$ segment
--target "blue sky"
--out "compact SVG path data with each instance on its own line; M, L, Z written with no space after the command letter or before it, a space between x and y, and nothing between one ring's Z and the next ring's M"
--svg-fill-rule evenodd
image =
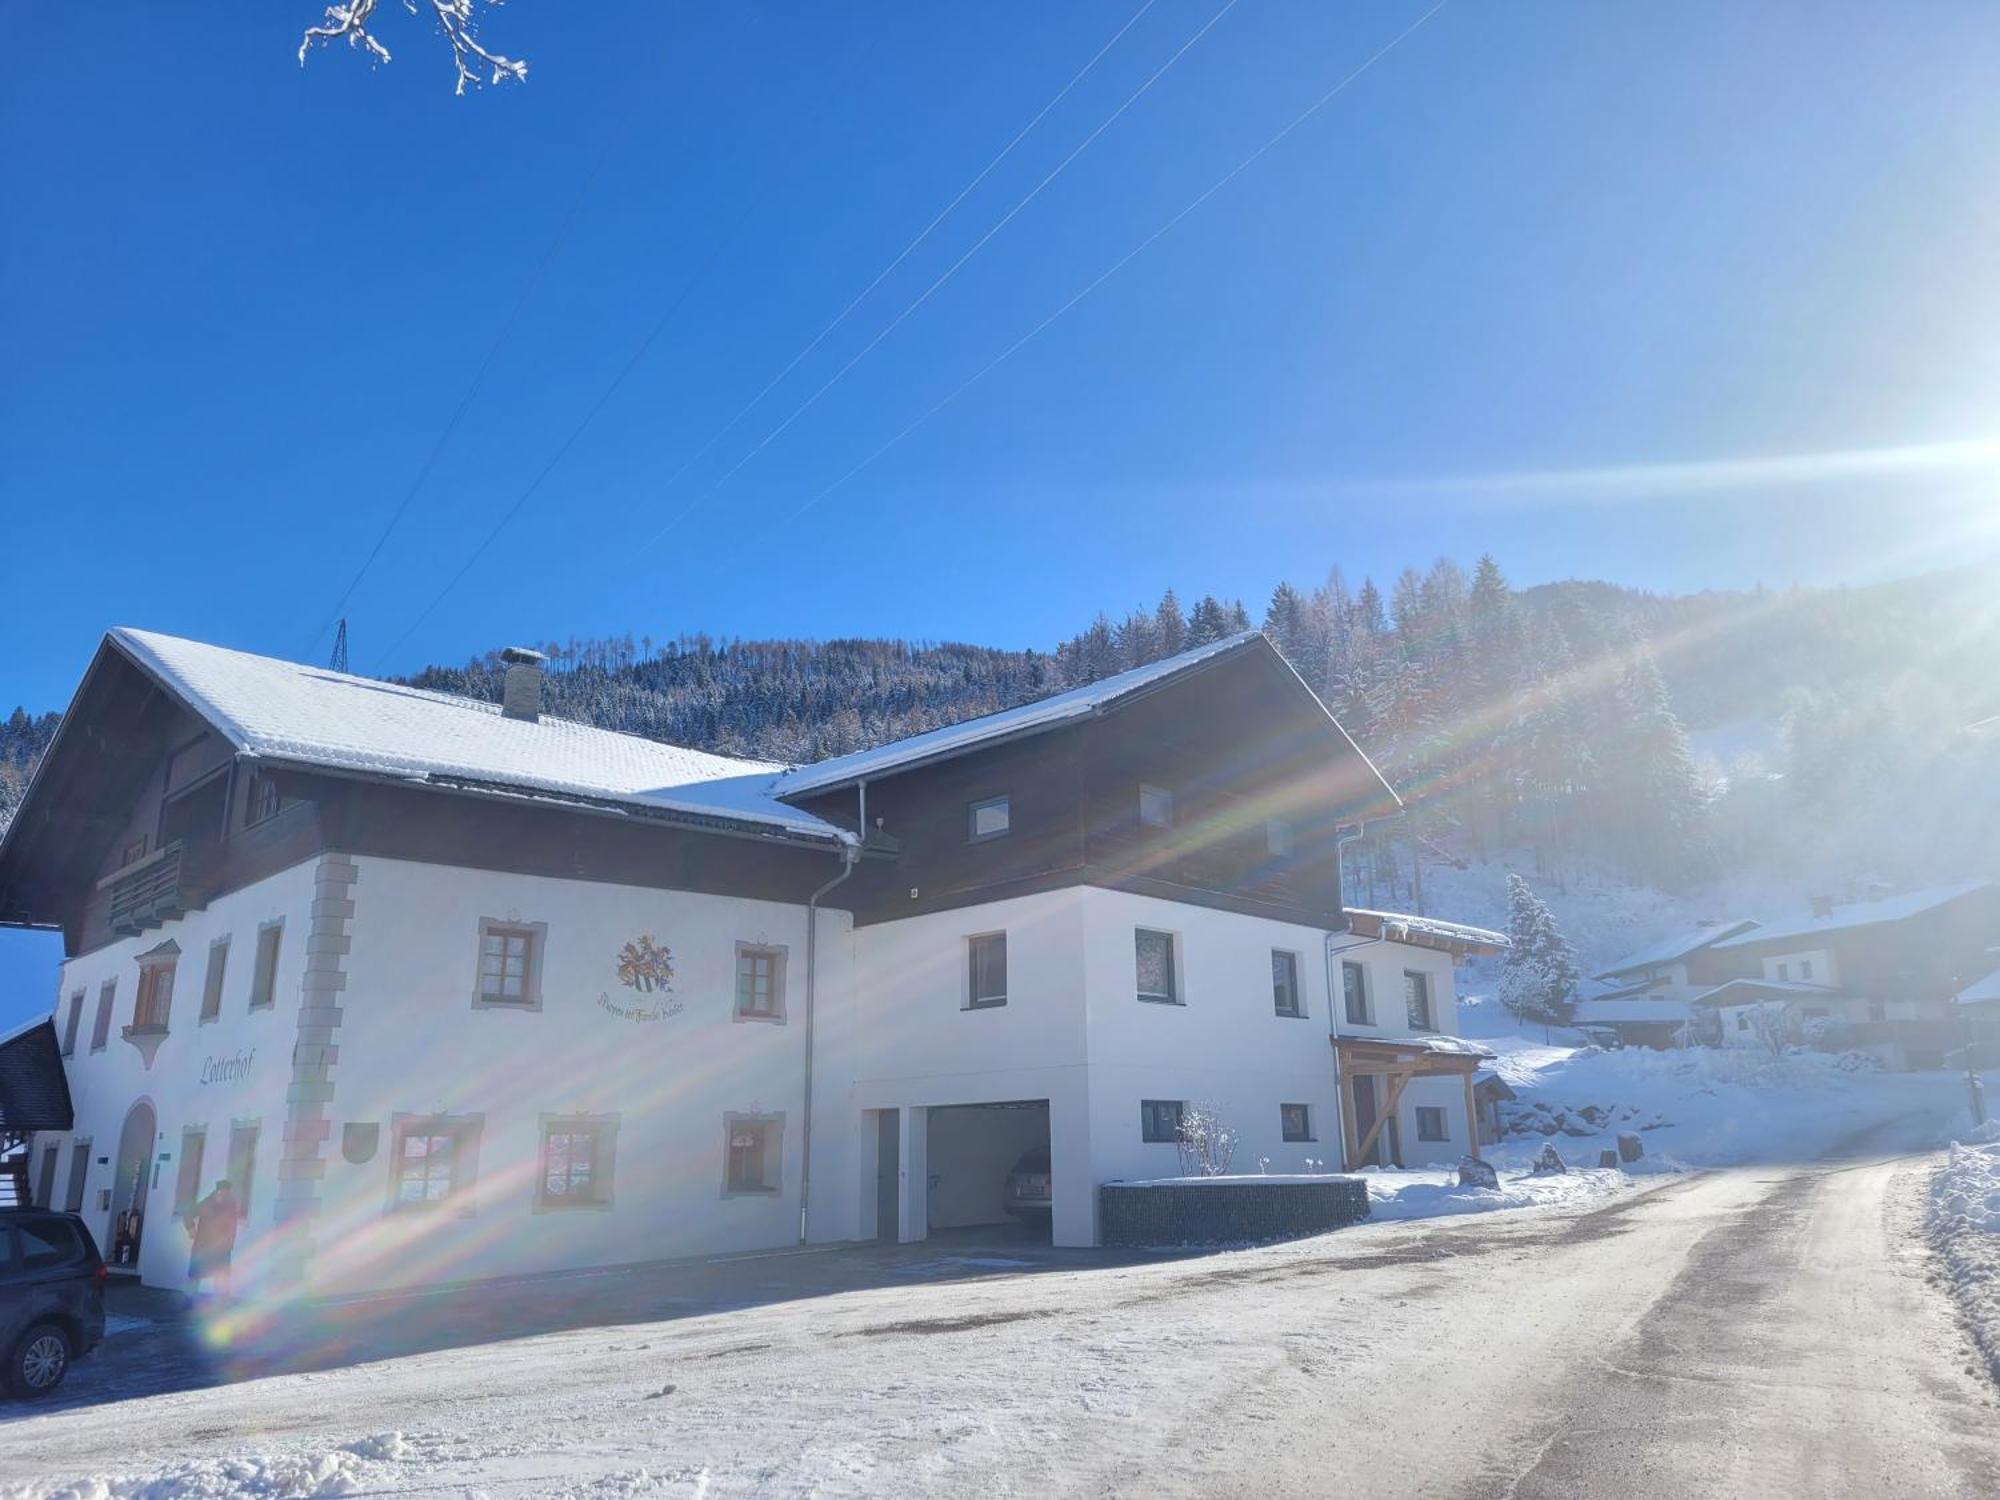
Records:
M794 375L707 451L702 448L1139 9L1140 0L996 6L514 3L490 16L486 40L531 62L529 82L455 99L443 46L393 3L378 18L391 66L338 47L293 60L314 5L21 9L0 58L0 492L9 543L0 560L0 706L61 707L105 626L130 622L282 655L323 657L325 621L485 365L480 389L349 605L357 669L395 671L560 633L883 634L1041 645L1175 587L1262 602L1278 577L1357 576L1492 549L1518 583L1579 574L1660 589L1865 579L1989 554L2000 315L1999 15L1982 5L1451 3L1056 322L836 490L824 492L1180 212L1427 9L1401 0L1240 0L930 298L777 437L758 445L1214 17L1223 0L1160 0ZM440 602L439 591L546 467L514 521Z

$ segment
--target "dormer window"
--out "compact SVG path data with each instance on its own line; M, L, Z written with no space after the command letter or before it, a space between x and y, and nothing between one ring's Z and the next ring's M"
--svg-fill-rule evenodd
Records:
M276 783L270 776L261 773L253 774L247 795L246 805L245 826L254 826L275 817L281 806L281 800Z
M1000 837L1009 832L1011 824L1010 798L1003 795L971 803L968 810L969 840L976 842Z
M1174 820L1174 801L1172 791L1149 784L1141 784L1139 788L1139 818L1144 826L1163 828L1172 827Z

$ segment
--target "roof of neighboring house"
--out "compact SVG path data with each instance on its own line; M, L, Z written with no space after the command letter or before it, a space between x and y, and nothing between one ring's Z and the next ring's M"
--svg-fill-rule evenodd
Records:
M1350 908L1346 912L1351 930L1361 935L1422 947L1448 950L1457 953L1483 952L1495 954L1512 946L1506 935L1486 929L1427 916Z
M1819 998L1843 998L1843 992L1835 988L1802 981L1774 981L1755 978L1735 978L1691 997L1689 1004L1714 1006L1755 1003L1759 998L1784 1000Z
M1474 1095L1483 1095L1489 1098L1503 1100L1512 1100L1517 1098L1516 1091L1496 1073L1486 1068L1481 1068L1473 1074Z
M833 824L778 800L772 790L781 766L735 759L546 716L534 721L504 717L498 704L345 674L150 632L121 628L111 631L110 641L244 754L272 762L469 790L489 789L561 799L576 799L767 827L788 835L839 841L851 838Z
M1606 978L1643 971L1677 962L1702 949L1719 944L1760 925L1750 918L1711 923L1672 935L1628 955L1601 971L1596 977Z
M2000 1003L2000 969L1995 969L1959 992L1955 997L1956 1003L1969 1005L1974 1004Z
M1254 651L1266 652L1296 679L1260 631L1243 632L1054 696L789 771L779 780L778 793L793 799L949 759L990 744L1020 738L1090 718L1184 675L1204 669L1223 659ZM1380 780L1386 803L1401 806L1386 781L1328 713L1326 723ZM1298 689L1319 703L1302 679L1297 680Z
M1903 893L1878 900L1838 905L1825 917L1805 916L1762 926L1753 931L1714 945L1718 950L1735 949L1775 941L1813 938L1827 933L1904 920L1929 911L1977 891L1995 889L1992 882L1981 879Z
M1692 1018L1691 1003L1666 1000L1598 998L1578 1001L1573 1008L1573 1020L1579 1024L1597 1025L1640 1024L1672 1024L1686 1022Z
M73 1107L63 1067L54 1019L50 1014L18 1028L0 1042L0 1129L8 1133L72 1129L74 1122Z

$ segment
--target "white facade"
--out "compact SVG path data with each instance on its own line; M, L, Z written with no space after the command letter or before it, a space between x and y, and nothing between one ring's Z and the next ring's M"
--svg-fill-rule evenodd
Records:
M235 1261L249 1285L274 1270L285 1141L318 1143L300 1190L312 1198L308 1287L336 1292L789 1245L799 1239L805 1085L806 909L801 905L332 854L319 856L148 933L83 955L64 966L59 1033L73 992L86 997L69 1079L88 1162L80 1207L107 1249L112 1246L120 1136L140 1102L153 1112L140 1272L149 1284L185 1286L189 1241L173 1209L223 1176L247 1177L249 1215ZM1408 1037L1404 973L1428 976L1435 1031L1451 1032L1457 1019L1450 961L1443 953L1381 941L1330 957L1327 930L1085 885L857 928L844 910L820 909L809 1237L826 1242L996 1221L1006 1172L1022 1152L1046 1143L1053 1167L1052 1233L1057 1244L1094 1244L1098 1184L1178 1174L1176 1146L1142 1138L1142 1100L1213 1106L1236 1136L1235 1172L1340 1170L1342 1123L1330 1035ZM1462 1083L1446 1077L1411 1082L1397 1112L1399 1155L1406 1165L1453 1161L1466 1150ZM131 1020L139 957L170 937L180 949L168 1025L150 1066L120 1031ZM483 923L539 934L523 1004L480 1001ZM545 1133L581 1123L597 1144L589 1206L553 1206L543 1188ZM439 1202L403 1203L405 1135L450 1132L456 1157ZM739 944L783 956L776 1018L743 1019L736 1005ZM769 1134L769 1190L737 1191L728 1184L729 1138L747 1120ZM973 1007L967 939L1006 934L1006 1003ZM1175 1002L1138 997L1136 932L1172 935ZM645 993L620 981L620 951L643 938L672 954L668 986ZM1375 1003L1367 1025L1349 1022L1337 996L1341 961L1364 964ZM251 1008L259 930L281 923L271 1006ZM215 1017L202 1020L210 945L230 943ZM1272 954L1290 954L1300 1015L1278 1012ZM114 1023L101 1051L89 1046L100 985L115 980ZM330 1036L312 997L315 986L338 997ZM1286 1105L1304 1106L1307 1140L1287 1135ZM326 1047L326 1083L294 1065ZM199 1172L183 1183L194 1131L204 1138ZM61 1145L58 1198L69 1183L74 1144Z

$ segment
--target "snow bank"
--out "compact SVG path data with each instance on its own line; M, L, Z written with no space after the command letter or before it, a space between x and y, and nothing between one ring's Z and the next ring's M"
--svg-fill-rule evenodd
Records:
M2000 1145L1970 1146L1954 1143L1933 1179L1926 1221L1927 1230L1974 1337L1996 1374L2000 1378Z
M1390 1170L1369 1168L1360 1173L1368 1187L1372 1219L1397 1220L1521 1208L1586 1208L1614 1196L1629 1184L1625 1175L1617 1169L1573 1169L1560 1175L1532 1176L1524 1172L1503 1172L1497 1190L1456 1186L1456 1170Z

